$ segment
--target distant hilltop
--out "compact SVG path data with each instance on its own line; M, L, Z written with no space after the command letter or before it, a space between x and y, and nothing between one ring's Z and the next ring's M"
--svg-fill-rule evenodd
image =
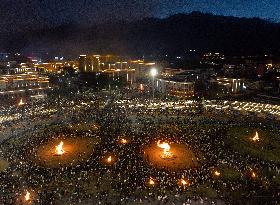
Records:
M243 55L270 53L273 54L279 54L280 44L280 24L257 18L241 18L220 16L198 12L193 12L189 14L177 14L164 19L152 18L146 18L138 21L128 22L110 22L92 26L84 27L74 24L69 24L43 30L34 30L23 33L18 33L1 38L3 42L1 42L2 46L6 51L23 50L40 50L59 53L65 55L76 55L85 52L112 53L116 53L124 55L152 55L175 54L183 54L186 50L193 49L199 52L217 51L230 55Z

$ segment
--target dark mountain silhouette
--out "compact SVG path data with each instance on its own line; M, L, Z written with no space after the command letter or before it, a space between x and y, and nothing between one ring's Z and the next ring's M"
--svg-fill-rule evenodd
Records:
M91 53L95 52L102 53L113 53L133 55L143 55L184 54L186 50L193 49L202 52L214 51L217 52L223 52L228 55L241 54L259 54L266 53L279 54L280 46L280 24L257 18L243 18L219 16L197 12L193 12L189 14L177 14L164 19L148 18L132 22L123 22L105 23L87 28L72 24L62 25L59 27L39 31L33 30L25 33L10 35L3 44L7 50L15 50L36 51L38 50L52 52L65 55L75 55L83 53Z

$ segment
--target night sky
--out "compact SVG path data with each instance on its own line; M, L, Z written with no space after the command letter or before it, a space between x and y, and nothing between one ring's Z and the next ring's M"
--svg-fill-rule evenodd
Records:
M119 19L128 20L133 20L145 17L159 17L163 18L176 13L188 13L192 11L199 11L229 16L246 17L258 17L280 22L280 4L279 0L171 0L97 0L0 0L0 20L1 32L13 32L23 30L52 27L65 23L76 23L82 25L86 25Z

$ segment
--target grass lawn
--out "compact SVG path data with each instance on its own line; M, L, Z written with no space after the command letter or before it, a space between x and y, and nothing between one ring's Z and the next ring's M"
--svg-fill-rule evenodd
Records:
M239 127L234 127L229 130L227 138L227 143L235 150L244 155L249 155L260 158L260 159L268 161L272 161L279 164L280 162L280 133L275 131L257 129L246 127L237 126ZM255 135L256 131L258 132L260 140L258 142L254 142L252 139Z
M236 181L240 179L241 175L241 173L235 169L229 167L225 165L221 165L218 167L218 171L222 174L220 176L223 181Z
M213 188L212 189L210 185L206 184L202 184L195 188L191 188L186 191L187 195L191 197L192 196L198 196L211 198L215 198L217 197L217 193Z

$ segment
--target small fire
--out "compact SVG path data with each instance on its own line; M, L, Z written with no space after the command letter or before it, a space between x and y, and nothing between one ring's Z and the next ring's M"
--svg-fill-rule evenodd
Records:
M151 177L148 182L150 186L151 185L155 185L155 183L153 179Z
M30 194L31 193L27 191L25 197L24 196L25 200L25 201L29 201L31 199Z
M96 124L92 124L92 128L95 130L99 129L99 126Z
M24 105L23 99L22 98L18 104L18 106Z
M65 153L64 149L63 148L63 144L62 140L58 146L57 144L55 151L57 155L61 155Z
M128 142L126 139L122 138L120 142L123 144L127 144Z
M163 152L164 153L160 156L163 158L170 158L174 155L170 152L170 145L167 143L166 142L160 143L160 139L157 143L157 146L163 149L164 149Z
M251 139L255 142L256 142L260 140L257 130L256 133L254 137Z
M110 155L107 159L107 162L110 163L112 162L112 157Z
M251 176L252 178L256 178L256 173L254 172L252 172Z
M182 177L179 182L179 185L183 186L183 187L191 185L189 183L189 182Z
M220 176L222 174L220 172L216 170L214 173L215 176Z
M144 85L142 84L140 84L139 90L142 91L144 91Z

